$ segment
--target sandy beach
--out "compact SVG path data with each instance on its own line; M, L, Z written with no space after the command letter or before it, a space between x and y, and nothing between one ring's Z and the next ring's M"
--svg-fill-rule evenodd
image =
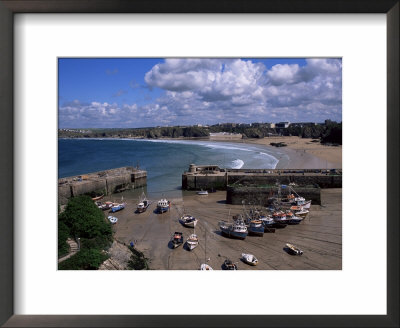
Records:
M253 138L242 139L220 138L216 139L202 138L161 138L159 139L172 140L199 141L208 141L226 143L250 144L261 145L270 148L278 149L282 154L276 168L281 169L287 168L294 169L342 169L342 146L330 146L321 144L318 140L316 142L312 142L313 139L307 138L301 138L297 136L279 136L277 137ZM281 142L285 143L288 146L276 148L269 143L278 143ZM286 155L290 158L288 159L283 155Z
M115 213L119 220L113 227L115 239L127 245L133 241L137 249L143 252L150 261L150 269L161 270L198 270L201 263L207 262L214 270L220 270L224 260L228 258L237 263L239 270L340 270L342 265L342 230L341 189L322 189L322 206L312 205L310 213L302 223L298 225L288 226L283 229L276 229L276 233L265 233L263 237L247 236L245 240L230 239L221 235L218 226L219 220L230 220L233 214L243 213L243 206L225 204L226 191L219 191L202 197L193 192L182 192L182 198L171 199L172 203L171 210L163 214L158 214L154 212L157 200L154 201L146 213L136 214L137 193L124 193L124 199L127 203L126 208L120 212ZM199 221L194 232L199 236L200 242L198 247L190 252L181 246L175 249L169 249L168 244L172 235L176 231L183 232L185 241L194 230L184 227L178 222L183 211L196 217ZM242 253L252 253L261 261L258 266L252 267L239 260ZM288 242L300 247L305 253L301 256L292 256L283 249Z
M327 169L336 168L342 168L342 146L330 146L324 145L319 142L312 142L313 139L302 138L295 136L290 136L284 137L270 137L259 139L245 139L244 143L249 143L270 146L270 142L277 143L282 142L288 145L285 147L280 147L285 152L287 152L290 158L290 167L281 167L284 168L329 168ZM314 156L320 160L315 160Z

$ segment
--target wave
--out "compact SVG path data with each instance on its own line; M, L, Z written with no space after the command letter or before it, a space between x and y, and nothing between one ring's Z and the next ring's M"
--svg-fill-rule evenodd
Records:
M243 161L240 159L236 159L232 161L231 164L231 168L234 169L239 169L244 165L244 161Z

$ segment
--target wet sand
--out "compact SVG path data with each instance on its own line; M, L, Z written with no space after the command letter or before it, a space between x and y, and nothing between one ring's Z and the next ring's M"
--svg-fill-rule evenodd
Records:
M220 270L226 257L238 264L238 270L340 270L342 266L342 189L322 189L322 206L312 205L310 213L301 224L289 226L283 229L276 229L276 233L265 233L263 237L247 236L245 240L230 239L220 235L218 224L219 220L231 220L232 215L243 212L242 206L225 204L226 191L219 191L202 197L194 192L182 191L182 198L171 199L172 203L171 210L163 214L158 214L154 212L157 200L155 198L145 213L138 214L134 213L137 201L137 191L122 193L127 204L125 209L113 215L119 218L118 223L113 226L115 239L127 245L132 241L137 249L144 252L145 256L150 259L150 268L157 270L198 270L201 263L208 259L207 263L215 270ZM183 232L185 241L194 229L183 227L178 221L184 210L188 214L192 215L200 220L194 230L200 240L199 246L190 252L182 246L171 250L168 246L172 234L176 231ZM255 255L260 262L258 266L253 267L243 263L240 259L242 253L250 253ZM303 256L292 256L283 249L288 242L296 245L304 251ZM116 195L112 197L117 200Z

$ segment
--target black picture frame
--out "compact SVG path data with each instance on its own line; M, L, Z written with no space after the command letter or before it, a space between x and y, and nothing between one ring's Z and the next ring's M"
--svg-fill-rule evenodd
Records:
M9 206L0 219L0 323L6 327L153 327L161 326L184 327L210 326L252 327L399 327L399 213L398 209L399 187L399 30L399 0L214 0L191 1L179 0L94 0L90 1L54 0L23 1L17 0L0 0L0 108L1 112L0 127L0 184L0 200ZM222 315L210 316L158 316L130 315L108 316L68 315L14 315L13 281L13 212L10 207L14 200L13 175L14 177L13 146L14 125L13 114L13 21L15 13L385 13L387 18L387 228L387 315L326 315L300 315L282 316L278 315L226 316Z

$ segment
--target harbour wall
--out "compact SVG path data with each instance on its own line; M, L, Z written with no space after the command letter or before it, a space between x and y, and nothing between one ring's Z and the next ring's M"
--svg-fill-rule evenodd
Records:
M67 203L69 198L87 194L94 194L98 195L102 194L107 195L129 189L134 189L147 185L147 172L133 167L122 167L98 172L90 173L84 175L62 178L58 179L58 203L62 205Z
M292 184L303 186L310 185L315 185L321 188L342 188L342 170L286 170L270 169L266 170L254 169L222 169L215 165L201 166L191 165L188 172L184 172L182 176L182 189L187 190L212 189L226 190L228 185L239 183L243 185L259 185Z
M277 187L273 186L251 186L236 185L227 187L226 202L229 204L238 205L242 205L244 200L244 204L249 205L255 205L268 206L268 198L272 195L276 195L277 191ZM321 205L321 189L317 187L307 186L309 187L296 187L296 192L307 200L311 200L313 205Z

